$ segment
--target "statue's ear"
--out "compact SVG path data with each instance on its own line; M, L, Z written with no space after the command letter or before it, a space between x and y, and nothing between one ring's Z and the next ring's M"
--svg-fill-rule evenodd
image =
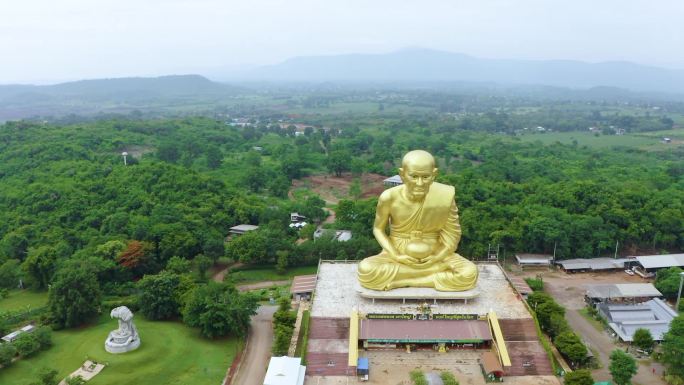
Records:
M432 174L433 172L433 177L436 177L438 174L438 168L433 168Z

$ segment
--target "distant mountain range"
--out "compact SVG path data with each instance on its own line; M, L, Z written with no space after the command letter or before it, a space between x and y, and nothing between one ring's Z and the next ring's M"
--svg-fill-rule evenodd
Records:
M244 89L212 81L199 75L174 75L151 78L128 78L84 80L44 86L24 85L0 85L0 121L33 117L61 116L67 114L76 114L89 115L101 113L127 113L133 110L158 111L162 112L174 108L187 108L195 106L209 105L244 92Z
M441 82L446 81L469 82L490 82L511 85L544 85L577 88L587 88L603 86L623 88L635 91L652 91L684 94L684 70L674 70L623 62L590 63L570 60L530 60L484 59L456 53L424 49L409 49L385 54L353 54L326 56L295 57L276 65L260 67L251 70L213 75L224 80L294 82L342 81L347 82Z
M33 85L0 85L0 102L3 98L23 96L28 97L38 97L44 99L70 97L89 98L94 101L101 98L112 99L147 99L174 96L216 95L221 96L229 94L235 94L241 89L221 83L214 82L204 77L197 75L172 75L149 78L138 77L107 79L83 80L52 85L37 86Z

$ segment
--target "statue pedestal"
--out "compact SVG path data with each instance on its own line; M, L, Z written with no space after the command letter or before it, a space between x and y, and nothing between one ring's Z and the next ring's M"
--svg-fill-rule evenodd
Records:
M311 312L311 317L349 317L353 309L362 314L379 313L404 313L414 311L414 307L426 302L433 305L435 312L446 314L488 314L492 309L501 318L530 318L528 311L509 283L500 267L494 264L478 264L479 278L476 287L468 291L452 292L439 291L429 288L402 288L385 291L370 290L361 286L357 278L357 262L347 263L335 261L322 261L319 266L318 277Z
M118 335L115 331L111 331L105 343L105 350L110 353L117 354L125 353L137 349L140 345L140 340L137 335L137 332L133 335L123 336Z
M376 299L381 300L402 300L403 304L407 300L415 300L432 301L436 304L438 300L463 300L466 305L468 300L476 298L480 294L478 286L468 291L450 292L440 291L430 288L400 288L387 291L379 291L365 288L359 285L357 292L359 296L370 299L374 302Z

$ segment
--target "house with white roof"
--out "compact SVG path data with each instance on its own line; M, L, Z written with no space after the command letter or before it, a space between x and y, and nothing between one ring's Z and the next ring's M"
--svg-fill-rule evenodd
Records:
M306 367L301 365L301 358L297 357L291 357L283 356L281 357L271 357L264 381L262 385L303 385L305 376Z

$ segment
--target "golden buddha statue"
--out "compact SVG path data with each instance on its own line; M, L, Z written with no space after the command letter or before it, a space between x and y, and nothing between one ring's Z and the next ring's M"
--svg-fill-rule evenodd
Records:
M408 153L404 156L399 173L404 184L385 190L379 197L373 231L375 237L383 250L379 254L362 260L358 266L358 278L362 286L376 290L388 290L404 287L427 287L442 291L463 291L475 287L478 276L478 270L475 264L455 253L461 234L457 207L454 199L455 187L434 182L438 171L433 156L426 151L416 150ZM388 237L385 229L389 223L390 229Z

